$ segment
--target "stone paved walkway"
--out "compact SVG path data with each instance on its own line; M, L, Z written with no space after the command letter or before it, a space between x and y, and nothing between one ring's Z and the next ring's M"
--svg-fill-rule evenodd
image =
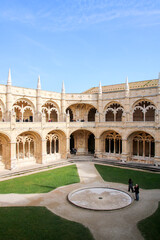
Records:
M81 182L77 184L73 184L71 185L58 188L48 193L44 194L0 194L0 206L46 206L49 210L58 215L64 218L77 222L81 223L89 228L93 235L96 240L124 240L133 239L138 240L143 239L139 231L136 226L138 221L145 218L149 216L155 212L158 206L158 202L160 199L160 190L144 190L140 189L140 201L138 202L134 201L131 205L125 208L119 210L109 211L95 211L83 209L75 206L68 202L67 197L68 193L74 190L82 187L95 186L103 186L116 188L125 191L127 190L127 185L107 182L104 182L95 168L93 163L77 163L78 173L79 173Z

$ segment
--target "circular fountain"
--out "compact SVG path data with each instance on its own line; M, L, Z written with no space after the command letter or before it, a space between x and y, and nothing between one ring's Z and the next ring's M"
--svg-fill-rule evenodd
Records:
M127 193L123 191L116 189L104 187L87 187L89 188L84 188L78 189L68 194L68 200L73 204L79 207L92 210L114 210L123 208L131 204L133 200L131 196Z

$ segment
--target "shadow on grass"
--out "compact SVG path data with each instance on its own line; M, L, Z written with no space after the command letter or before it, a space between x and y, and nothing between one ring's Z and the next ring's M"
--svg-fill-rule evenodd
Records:
M56 189L58 187L53 186L49 186L37 184L33 184L34 186L38 186L43 188L47 188L51 190L49 191Z

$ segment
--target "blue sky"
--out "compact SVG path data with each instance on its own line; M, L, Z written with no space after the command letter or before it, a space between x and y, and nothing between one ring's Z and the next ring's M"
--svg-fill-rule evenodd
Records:
M40 74L42 89L46 90L60 92L62 83L64 80L65 88L67 93L81 92L98 85L100 80L102 85L107 85L120 83L124 83L127 75L130 82L157 78L160 71L160 0L70 0L0 0L0 84L6 84L8 75L8 69L11 67L12 85L21 87L36 88L38 76Z

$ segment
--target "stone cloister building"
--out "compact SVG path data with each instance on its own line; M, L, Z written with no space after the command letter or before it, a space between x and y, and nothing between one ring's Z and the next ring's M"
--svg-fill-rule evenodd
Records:
M10 169L21 166L32 165L37 163L41 164L54 162L58 159L67 159L71 154L71 149L75 148L77 151L77 155L84 155L93 154L97 159L101 158L125 161L136 161L146 163L160 164L160 79L129 83L127 78L126 83L101 87L101 83L96 87L79 94L65 93L65 88L63 83L61 93L46 91L41 90L40 78L38 78L37 89L32 89L12 86L10 70L9 72L7 85L0 85L0 169Z

